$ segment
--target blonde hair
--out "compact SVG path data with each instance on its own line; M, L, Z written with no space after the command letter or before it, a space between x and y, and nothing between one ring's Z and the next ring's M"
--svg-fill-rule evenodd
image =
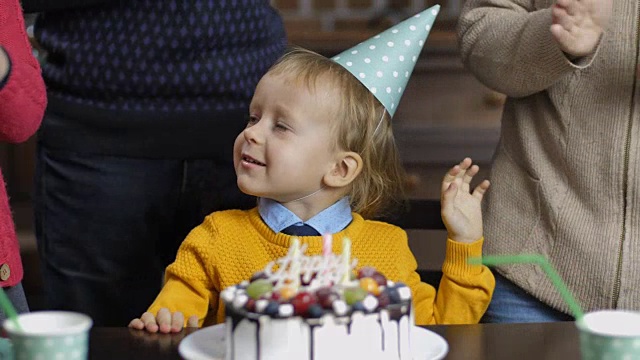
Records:
M317 83L320 78L329 80L329 88L336 91L339 103L334 124L336 135L336 146L342 150L358 153L363 161L363 170L352 183L348 192L353 210L366 218L373 218L381 216L404 200L404 185L405 175L400 159L392 129L390 116L384 107L366 87L341 65L317 53L301 48L293 48L284 55L268 72L275 75L284 74L306 84L310 90L314 90Z

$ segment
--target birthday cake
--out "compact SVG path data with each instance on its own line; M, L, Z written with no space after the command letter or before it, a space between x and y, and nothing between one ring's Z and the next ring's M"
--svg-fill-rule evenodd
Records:
M325 250L321 256L304 256L305 246L300 247L295 238L294 242L286 256L268 264L265 269L253 275L251 280L225 289L221 294L226 310L226 360L265 360L270 359L331 360L350 358L377 359L383 360L410 359L410 331L414 323L411 302L411 290L405 285L390 281L372 267L363 267L355 271L356 260L350 260L350 244L348 239L344 240L343 253L337 256Z

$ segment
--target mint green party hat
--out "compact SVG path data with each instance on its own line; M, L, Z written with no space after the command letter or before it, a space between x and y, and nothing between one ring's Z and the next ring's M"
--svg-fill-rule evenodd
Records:
M386 109L391 117L394 115L424 44L440 9L440 5L435 5L369 39L331 58L345 68L370 90Z

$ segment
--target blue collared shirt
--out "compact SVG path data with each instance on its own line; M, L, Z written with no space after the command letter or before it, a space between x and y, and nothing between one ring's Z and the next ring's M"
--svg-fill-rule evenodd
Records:
M262 219L275 233L279 233L284 229L292 225L299 225L306 224L312 227L321 234L329 233L333 234L341 231L349 225L353 219L348 197L344 197L305 222L283 205L271 199L264 198L260 198L258 204L258 209Z

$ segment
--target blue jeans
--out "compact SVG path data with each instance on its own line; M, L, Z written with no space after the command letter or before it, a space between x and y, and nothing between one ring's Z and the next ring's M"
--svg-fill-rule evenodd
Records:
M42 268L45 297L48 308L83 312L91 316L96 326L126 326L132 319L141 315L153 301L161 288L163 271L174 259L178 248L189 231L201 223L206 215L216 210L232 208L250 208L256 205L255 198L242 194L237 187L232 160L209 159L185 160L150 159L86 154L50 149L39 142L37 152L35 203L35 228Z
M21 282L16 285L11 287L2 288L18 313L25 313L29 312L28 306L24 291ZM7 318L5 312L0 310L0 325Z
M536 298L529 294L506 278L495 271L494 273L496 285L492 300L488 309L481 320L484 323L534 322L573 321L574 317L554 309L541 302Z

